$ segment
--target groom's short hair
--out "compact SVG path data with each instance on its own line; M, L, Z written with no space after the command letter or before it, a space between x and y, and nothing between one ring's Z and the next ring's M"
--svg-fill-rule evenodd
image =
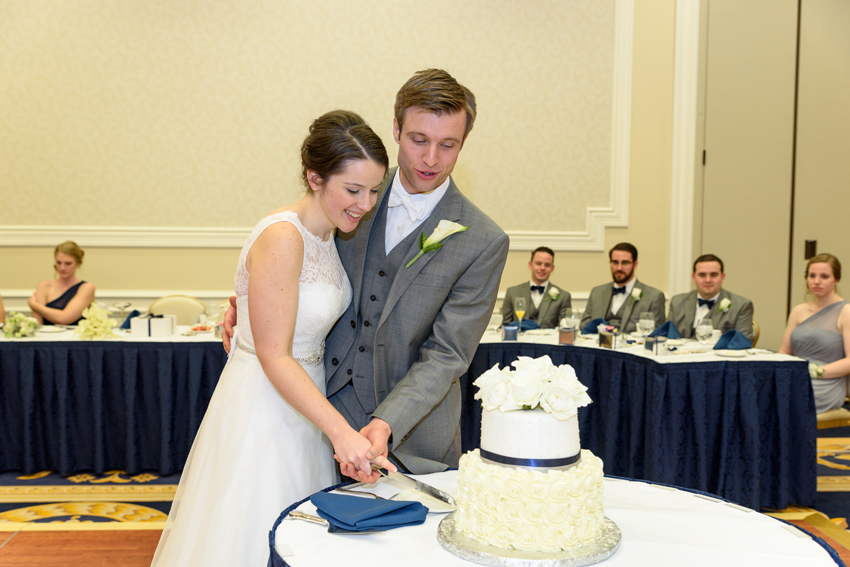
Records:
M467 88L462 85L447 72L439 69L427 69L415 73L401 88L397 93L394 110L396 120L401 132L406 110L411 107L418 107L438 115L451 114L462 111L466 112L466 126L464 134L464 140L472 129L476 116L476 102L474 94Z

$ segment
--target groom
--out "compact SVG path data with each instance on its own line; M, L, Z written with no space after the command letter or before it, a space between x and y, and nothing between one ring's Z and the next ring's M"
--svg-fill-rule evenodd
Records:
M402 87L396 96L393 135L399 146L397 169L391 171L389 184L381 190L377 205L352 233L337 235L338 252L354 289L352 303L327 337L325 359L328 399L349 422L372 442L375 456L391 450L402 466L421 475L457 466L461 451L460 440L461 395L459 377L466 372L492 313L509 246L509 237L459 191L450 176L477 114L474 94L443 70L430 69L416 73ZM443 238L441 248L420 254L420 234L431 235L441 221L450 221L470 228ZM358 473L353 465L342 463L341 473L371 483L377 479Z

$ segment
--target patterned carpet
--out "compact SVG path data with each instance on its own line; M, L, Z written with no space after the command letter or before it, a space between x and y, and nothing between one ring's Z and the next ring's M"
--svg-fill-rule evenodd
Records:
M0 474L0 531L17 531L26 526L28 530L49 527L54 530L61 524L62 529L80 529L115 528L116 523L126 524L125 529L162 529L179 481L179 475L164 477L148 473L129 476L117 470L100 475L85 473L65 477L46 471L31 475L8 473Z

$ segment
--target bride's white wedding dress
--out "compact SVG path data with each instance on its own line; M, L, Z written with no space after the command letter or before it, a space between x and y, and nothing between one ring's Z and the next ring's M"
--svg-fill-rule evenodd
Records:
M241 252L235 278L238 324L237 343L217 385L187 460L171 510L153 561L153 566L264 566L269 558L269 533L280 512L292 503L336 482L332 445L317 428L288 404L268 380L254 354L247 293L249 275L244 266L247 254L257 237L269 226L278 222L290 222L300 230L304 243L304 260L299 282L299 297L293 352L321 392L325 392L324 366L320 355L324 350L324 338L351 301L351 286L339 260L333 237L325 241L307 232L294 212L286 211L262 219L253 230Z

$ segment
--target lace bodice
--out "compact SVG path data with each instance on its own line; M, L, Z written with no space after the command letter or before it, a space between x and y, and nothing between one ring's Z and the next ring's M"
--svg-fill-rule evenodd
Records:
M239 341L253 348L254 342L251 332L248 299L249 274L246 268L246 258L254 242L265 229L277 222L291 222L302 235L304 246L304 257L299 283L299 298L293 345L293 356L306 357L319 350L332 326L348 307L352 296L352 290L347 276L340 261L333 236L325 241L309 232L301 223L296 213L287 210L261 219L251 233L241 251L235 277L235 289L237 300L237 326L239 333Z

